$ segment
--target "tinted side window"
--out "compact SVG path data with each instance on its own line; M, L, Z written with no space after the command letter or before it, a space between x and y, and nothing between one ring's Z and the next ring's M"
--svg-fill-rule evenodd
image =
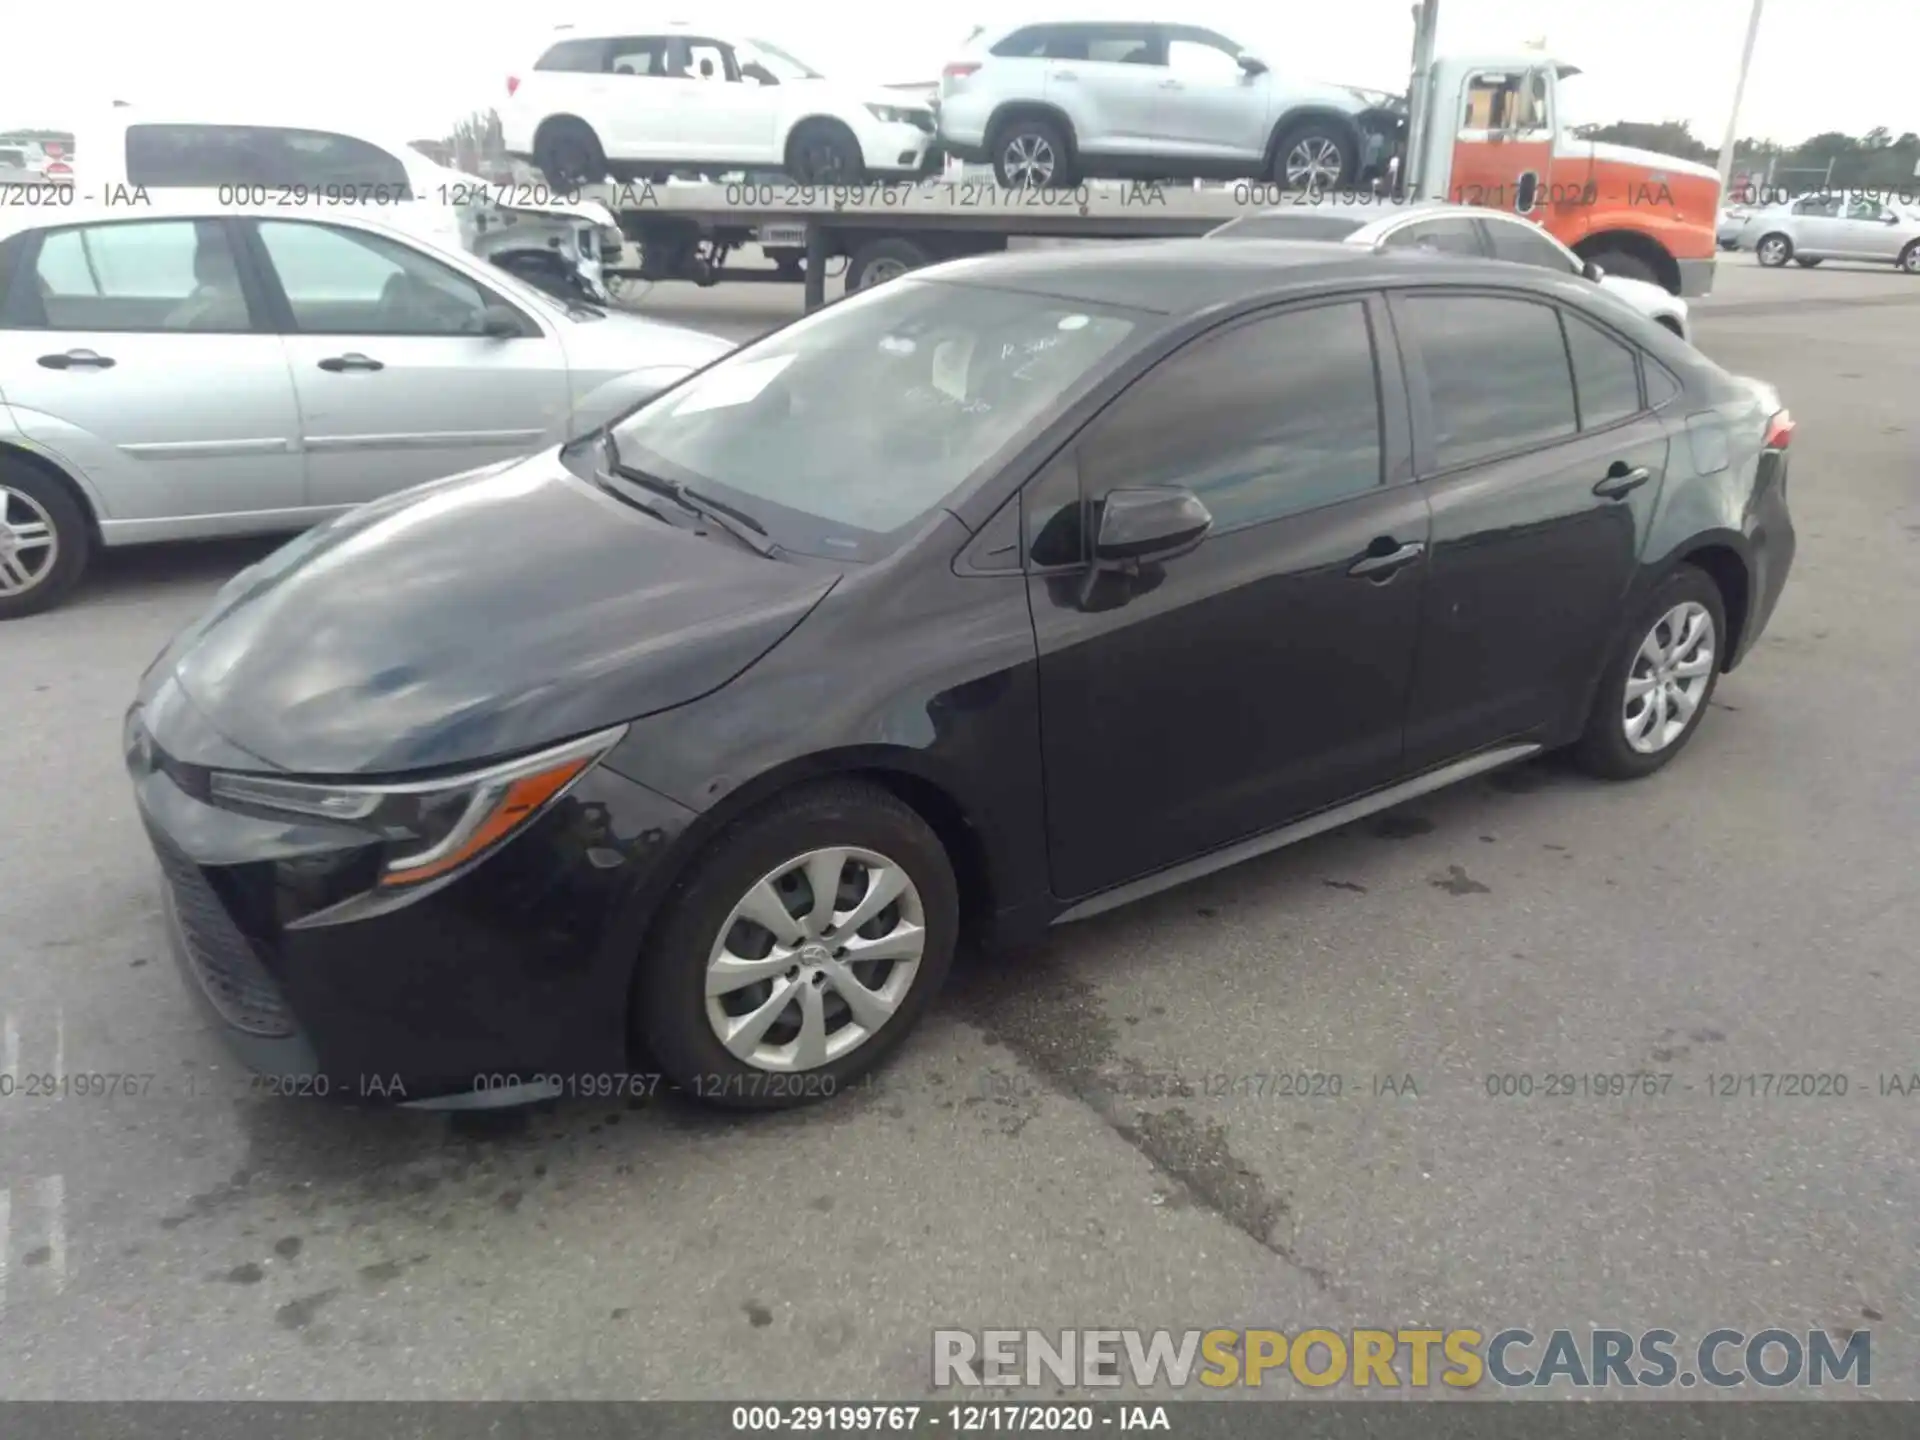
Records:
M612 42L607 48L607 69L614 74L647 77L663 76L670 73L669 58L669 42L663 37L635 37Z
M482 332L484 308L490 298L475 282L420 252L381 235L311 223L270 220L259 223L258 233L291 309L297 331L307 334L428 335L477 335Z
M1028 27L1016 31L991 47L990 54L1004 58L1031 58L1043 55L1051 30L1046 27Z
M1486 226L1495 259L1539 267L1565 274L1575 273L1579 268L1556 243L1530 226L1516 221L1488 220Z
M1295 310L1257 320L1195 342L1160 364L1095 421L1077 447L1078 463L1091 499L1118 488L1179 484L1191 488L1214 514L1216 534L1317 507L1367 490L1381 483L1382 460L1379 398L1373 341L1364 305L1356 301Z
M315 189L346 187L379 187L377 198L384 201L410 198L405 164L386 150L358 138L336 133L271 127L210 125L132 125L126 131L127 176L131 184L155 188L209 188L238 184Z
M175 220L127 223L108 223L49 232L44 238L32 274L21 278L34 289L39 313L30 322L65 331L153 331L240 332L252 329L252 319L225 227L217 220Z
M1574 394L1567 352L1555 310L1544 304L1492 296L1411 296L1405 305L1410 331L1421 357L1431 402L1436 464L1444 469L1573 434L1576 429Z
M1639 369L1634 351L1579 316L1563 310L1562 315L1578 400L1581 428L1590 430L1608 425L1638 413L1641 408Z
M562 41L549 49L536 64L535 70L580 73L599 73L603 68L605 42L597 40L576 40Z
M1384 243L1387 248L1422 248L1444 253L1483 257L1484 252L1477 227L1471 219L1449 218L1414 223L1400 227L1389 234Z

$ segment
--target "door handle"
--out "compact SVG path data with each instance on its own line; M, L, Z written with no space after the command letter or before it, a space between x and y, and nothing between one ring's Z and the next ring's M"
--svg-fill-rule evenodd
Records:
M1169 79L1161 82L1159 88L1166 90L1182 90L1185 88L1184 84L1176 79Z
M1651 471L1646 466L1626 467L1623 462L1616 462L1606 477L1594 485L1593 492L1596 496L1611 499L1622 498L1651 479Z
M63 370L74 368L87 368L106 369L113 368L117 361L86 349L74 349L66 352L39 356L37 363L44 368Z
M352 352L344 355L325 358L318 362L318 367L329 372L362 371L378 371L384 368L384 363L357 352Z
M1068 81L1078 80L1077 73L1069 70L1057 70L1049 73L1049 79Z
M1370 545L1368 553L1350 567L1347 573L1351 576L1384 581L1408 565L1418 560L1425 552L1425 545L1417 542L1402 544L1392 549L1384 548L1395 544L1390 537L1384 537Z

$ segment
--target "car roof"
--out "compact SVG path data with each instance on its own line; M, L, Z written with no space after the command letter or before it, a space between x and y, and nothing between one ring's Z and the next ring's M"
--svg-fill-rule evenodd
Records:
M1537 277L1511 262L1441 254L1419 249L1379 252L1341 242L1252 239L1228 246L1205 238L1103 243L1093 247L1012 251L950 262L922 274L928 279L1017 291L1073 302L1110 306L1181 319L1210 311L1323 288L1414 283L1429 277L1538 288L1551 272L1539 271Z

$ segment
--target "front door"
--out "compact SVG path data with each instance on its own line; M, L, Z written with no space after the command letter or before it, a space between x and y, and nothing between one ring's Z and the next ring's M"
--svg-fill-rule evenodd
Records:
M284 347L298 397L310 503L323 506L351 506L421 482L531 452L564 420L570 408L569 380L559 339L524 308L504 301L465 273L387 234L304 221L264 220L257 223L258 256L285 298ZM482 333L489 312L518 317L520 333L498 337Z
M1455 102L1455 141L1448 199L1457 204L1482 205L1515 213L1534 214L1551 194L1553 155L1552 77L1543 69L1469 71Z
M1265 156L1271 77L1249 75L1239 64L1233 43L1208 31L1186 27L1169 27L1166 32L1167 74L1162 81L1158 129L1167 142L1166 153L1205 159L1245 161L1257 168Z
M129 535L186 517L235 516L220 529L250 529L244 515L263 520L301 508L304 488L294 390L282 349L241 282L228 223L219 219L139 219L47 230L15 273L0 334L0 382L15 422L27 438L87 478L105 513L102 522Z
M669 87L676 95L680 143L676 154L690 160L778 165L785 159L775 148L775 112L779 91L742 78L732 48L721 42L702 38L675 39Z
M1104 410L1024 495L1030 562L1030 598L1038 646L1050 861L1054 892L1079 898L1285 822L1397 778L1424 574L1427 509L1415 486L1400 482L1403 406L1381 408L1377 349L1389 344L1379 304L1357 298L1274 312L1211 332L1164 360ZM1191 553L1126 574L1091 572L1084 559L1104 496L1117 489L1162 485L1188 486L1213 513L1214 531Z
M1665 421L1644 404L1638 357L1632 345L1578 314L1513 292L1396 294L1392 313L1407 353L1416 435L1416 463L1433 519L1432 547L1407 739L1407 764L1422 770L1506 740L1534 737L1570 722L1603 661L1659 497L1668 451Z

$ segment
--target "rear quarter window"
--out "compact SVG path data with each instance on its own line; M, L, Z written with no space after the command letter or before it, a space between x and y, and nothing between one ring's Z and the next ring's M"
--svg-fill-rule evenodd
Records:
M534 66L537 72L598 73L603 69L606 45L604 41L574 39L561 42L549 48Z

